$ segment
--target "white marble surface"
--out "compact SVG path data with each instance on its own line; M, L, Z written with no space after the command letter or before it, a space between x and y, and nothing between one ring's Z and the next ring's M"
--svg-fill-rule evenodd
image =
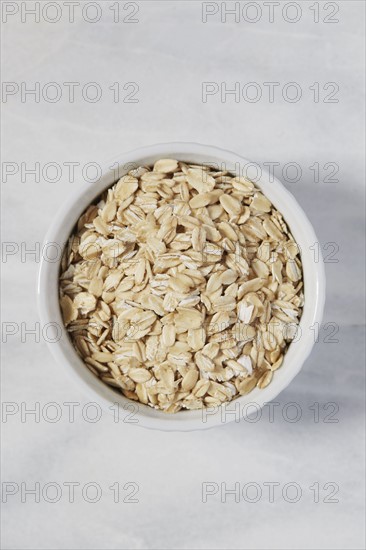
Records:
M85 422L79 410L88 400L55 363L42 339L37 343L31 335L22 343L20 333L9 337L3 347L2 400L30 407L55 402L61 405L62 417L56 424L15 414L2 423L2 481L19 483L19 492L2 505L2 546L7 549L227 549L364 549L364 312L362 302L364 170L362 158L363 136L363 2L339 2L338 24L314 23L310 2L301 2L302 19L290 25L278 13L272 25L263 6L263 18L253 25L245 21L221 23L217 15L202 24L200 1L139 2L138 24L113 24L110 2L100 2L103 17L96 25L83 21L77 8L75 23L66 21L64 2L58 3L64 13L59 23L21 21L18 13L3 24L3 81L32 84L36 82L98 82L104 93L101 101L91 105L78 96L74 103L21 101L18 93L3 103L3 162L33 163L101 162L122 151L150 143L176 140L201 141L237 151L257 162L299 163L304 175L297 184L286 183L312 220L322 246L330 242L338 243L337 263L327 263L327 301L324 321L339 324L338 343L324 343L325 330L300 375L278 399L273 423L268 421L268 408L257 423L240 422L199 433L161 433L115 422L105 415L96 424ZM32 248L41 241L57 209L82 181L79 169L75 183L70 182L65 168L57 184L13 175L2 187L2 216L3 240ZM3 263L3 323L15 322L30 329L38 320L36 304L37 261L29 255L23 263L19 252ZM201 103L202 81L222 83L273 82L298 82L304 93L300 101L220 102L218 94ZM258 483L263 492L257 503L248 502L254 493L236 503L232 495L222 504L219 493L202 503L202 483ZM57 482L64 489L60 501L52 504L42 496L38 504L31 495L21 502L20 482L30 488L35 483ZM114 103L108 86L117 81L139 83L138 103ZM338 103L314 103L309 88L314 82L339 84ZM114 482L139 484L138 503L114 503L110 487ZM339 164L339 183L313 183L313 162ZM100 502L88 503L82 498L80 487L89 482L98 483L103 492ZM288 482L298 483L303 493L298 503L286 502L281 491ZM290 401L301 407L302 417L296 424L283 420L281 413ZM325 422L324 404L333 402L339 407L335 423ZM73 424L69 421L65 402L80 402ZM80 482L71 504L63 482ZM338 484L337 502L323 502L333 488L325 483ZM265 482L280 483L272 503ZM313 402L320 403L320 422L314 422ZM320 502L314 502L313 483L320 483ZM320 3L320 15L324 18L324 3Z

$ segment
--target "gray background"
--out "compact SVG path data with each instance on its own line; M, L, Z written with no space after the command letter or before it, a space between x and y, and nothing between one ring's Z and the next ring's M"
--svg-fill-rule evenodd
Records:
M268 9L259 1L263 14L258 22L220 20L220 12L202 23L202 3L194 1L150 2L139 2L138 23L113 22L112 2L99 2L103 17L94 25L82 19L80 7L75 9L75 23L68 23L67 9L61 1L62 18L55 24L29 17L22 23L19 12L2 24L3 81L33 85L56 81L64 92L59 102L35 101L29 95L23 103L19 92L3 102L3 162L16 162L20 171L2 184L2 239L20 249L3 261L3 327L12 321L19 330L3 344L2 398L20 409L57 402L63 413L60 422L52 423L41 415L39 423L29 414L23 423L20 412L4 419L2 425L2 481L31 485L55 482L64 488L60 501L52 504L42 496L38 504L31 495L21 502L20 491L2 505L2 545L8 549L115 549L119 548L236 549L364 549L364 332L363 287L364 241L363 96L364 2L331 2L339 8L337 23L323 23L333 9L319 3L320 22L314 23L313 2L301 2L301 19L296 23L286 22L282 14L283 3L276 9L274 23L268 22ZM89 400L54 361L43 339L21 333L38 323L36 300L37 258L30 254L22 259L21 250L32 250L41 242L59 207L80 186L86 186L81 169L87 162L101 163L125 150L152 143L182 140L212 144L238 152L253 161L281 163L275 172L300 202L313 224L326 257L327 299L324 321L340 328L332 337L332 325L321 328L319 342L296 380L278 398L272 423L267 406L258 422L234 423L204 432L168 433L146 430L132 424L116 423L104 413L99 423L86 422L80 411ZM218 94L202 101L202 82L227 83L227 89L253 81L262 87L263 97L255 104L229 95L223 103ZM232 495L222 504L220 491L202 503L202 482L226 483L228 488L253 482L263 491L257 502L249 502L254 493L236 503ZM41 175L38 183L32 175L21 178L21 162L27 168L56 161L61 166L61 175L54 184ZM115 83L138 83L137 103L114 102L109 86ZM114 502L111 484L138 483L138 503ZM81 97L80 88L87 82L98 82L104 94L98 103L89 103ZM282 99L281 91L287 82L297 82L303 93L296 104ZM87 483L96 482L103 492L99 502L91 503L82 498L81 489ZM297 162L303 171L299 182L291 183L282 171L287 162ZM290 481L302 489L299 501L291 504L281 491ZM296 424L282 418L290 402L296 402L302 416ZM325 83L338 83L337 103L324 103ZM322 167L330 161L339 165L338 182L324 181L331 171ZM63 82L80 82L73 104L69 102ZM79 482L74 502L70 503L64 482ZM265 82L279 82L273 104L269 102ZM74 422L70 422L65 402L78 402ZM278 482L274 502L270 502L265 482ZM71 183L65 162L80 162ZM338 485L337 502L326 502L333 488L326 483ZM320 84L320 101L315 104L310 86ZM320 181L316 184L311 165L320 163ZM314 502L314 482L320 484L319 502ZM319 403L319 422L314 421L313 403ZM127 6L120 16L124 19L134 9ZM121 489L121 501L132 491Z

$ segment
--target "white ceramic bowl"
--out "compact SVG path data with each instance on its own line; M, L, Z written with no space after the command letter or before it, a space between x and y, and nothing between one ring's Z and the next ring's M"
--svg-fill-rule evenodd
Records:
M39 308L42 325L57 323L63 336L56 342L49 344L50 349L58 363L79 382L81 390L86 390L91 400L113 415L119 408L121 420L150 428L166 430L193 430L211 427L247 416L275 398L299 372L314 344L314 331L310 328L316 323L321 323L325 294L325 278L322 258L315 264L311 248L318 240L308 219L293 197L277 179L273 180L267 172L261 170L257 185L283 215L300 247L304 274L305 303L300 323L300 337L290 344L282 366L275 374L271 384L263 390L255 389L249 394L219 408L206 411L183 411L170 415L136 402L131 401L99 380L84 364L76 352L63 326L58 299L58 281L60 262L48 261L43 257L41 261L38 285ZM107 188L113 184L116 178L116 165L120 166L119 177L131 169L131 165L150 165L160 158L173 158L194 163L214 163L238 174L250 162L237 154L211 146L193 143L174 142L149 146L125 153L105 166L101 178L87 187L80 187L57 215L43 244L56 243L62 245L66 242L82 212Z

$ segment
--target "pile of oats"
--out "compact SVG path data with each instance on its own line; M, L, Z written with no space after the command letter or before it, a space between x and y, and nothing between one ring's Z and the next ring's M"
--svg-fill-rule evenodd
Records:
M216 406L248 393L256 387L265 388L281 365L288 346L296 331L303 305L302 267L298 247L281 215L252 182L224 171L162 158L151 167L142 167L132 170L104 193L94 205L89 206L80 218L63 254L60 279L60 301L64 322L76 349L89 369L103 381L120 390L126 397L173 414L180 410Z

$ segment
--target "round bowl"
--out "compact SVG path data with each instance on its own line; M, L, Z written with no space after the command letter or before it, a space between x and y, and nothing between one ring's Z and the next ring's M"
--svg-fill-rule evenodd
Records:
M74 348L63 325L58 296L58 281L60 265L60 254L57 261L49 260L44 253L41 260L37 290L40 316L43 327L57 327L58 337L48 340L49 347L55 359L79 384L81 390L85 390L91 400L114 416L118 410L121 421L155 429L184 431L203 429L244 418L275 398L292 380L300 371L314 344L314 323L321 323L325 297L325 279L323 261L315 262L311 248L318 240L311 224L303 211L294 198L279 181L258 166L255 183L271 201L283 216L300 248L304 280L304 307L300 322L298 335L287 350L282 367L276 371L271 384L264 389L256 388L251 392L217 408L190 411L186 410L171 415L134 401L130 400L100 380L86 367ZM212 164L218 168L224 167L237 175L245 175L245 170L255 165L237 154L215 147L201 144L173 142L148 146L124 153L102 167L102 177L87 187L79 187L69 201L58 213L45 239L44 247L55 246L62 247L67 241L80 215L102 192L135 166L153 164L158 158L172 158L193 163Z

